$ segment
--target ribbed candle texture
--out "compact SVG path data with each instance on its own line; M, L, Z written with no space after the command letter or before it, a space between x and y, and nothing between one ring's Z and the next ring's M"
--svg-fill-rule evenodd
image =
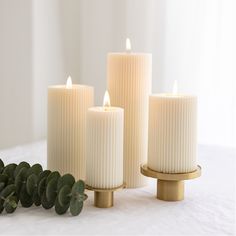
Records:
M52 86L48 88L48 128L47 147L48 151L47 161L48 169L53 170L58 170L61 174L70 173L75 176L76 179L81 179L85 180L86 168L86 158L85 154L86 148L86 116L88 108L93 106L94 92L92 87L81 85L74 85L70 88L66 88L66 86L60 85L56 86Z
M123 184L123 138L124 112L122 108L111 107L107 108L99 107L95 107L88 110L87 119L87 164L86 166L87 170L86 183L90 186L95 188L99 188L108 189L117 187Z
M148 167L156 171L166 173L184 173L194 171L197 167L196 159L197 151L197 99L195 96L163 94L151 95L149 101L149 134L148 157Z
M128 188L142 187L147 183L147 179L140 172L140 164L147 162L148 116L148 99L151 89L152 63L152 58L151 54L137 53L130 53L112 53L108 54L107 67L107 77L108 89L111 100L111 104L124 108L125 117L124 122L124 180Z

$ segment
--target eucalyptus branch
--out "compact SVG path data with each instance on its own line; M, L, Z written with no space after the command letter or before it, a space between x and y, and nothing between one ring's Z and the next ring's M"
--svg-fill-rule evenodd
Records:
M49 170L44 170L40 164L36 164L32 166L26 162L22 162L17 165L15 163L9 164L5 166L2 160L0 158L0 214L4 209L8 213L12 213L16 210L19 201L23 207L29 207L33 205L40 206L41 204L44 209L49 209L55 206L55 210L57 214L65 214L69 208L72 215L78 215L81 211L83 207L83 202L87 199L87 195L84 193L85 187L84 181L80 180L76 182L74 177L70 174L66 174L62 176L56 171L52 172Z

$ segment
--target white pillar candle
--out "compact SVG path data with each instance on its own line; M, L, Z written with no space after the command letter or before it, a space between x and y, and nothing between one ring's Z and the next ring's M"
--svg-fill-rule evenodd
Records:
M85 179L86 167L85 153L86 147L86 116L88 108L93 106L94 94L93 87L86 86L82 85L72 84L70 76L67 81L67 85L62 85L50 86L48 89L48 119L47 156L47 162L49 170L58 170L61 174L70 173L74 175L76 179Z
M104 97L104 107L97 107L89 108L87 116L87 159L86 184L94 188L99 188L108 189L117 187L123 184L123 128L124 112L122 108L109 106L109 96L107 92Z
M197 97L188 95L178 94L175 92L171 94L163 94L151 95L149 99L149 134L148 157L148 167L156 171L166 173L184 173L196 170L197 166L196 160L197 148Z
M111 102L114 105L124 108L125 113L124 144L124 180L128 188L132 188L144 186L147 182L147 178L140 174L140 164L147 162L147 155L148 123L148 99L151 89L152 63L152 54L136 53L131 52L130 40L127 40L127 52L123 53L109 53L107 63L107 75L108 89L110 94Z

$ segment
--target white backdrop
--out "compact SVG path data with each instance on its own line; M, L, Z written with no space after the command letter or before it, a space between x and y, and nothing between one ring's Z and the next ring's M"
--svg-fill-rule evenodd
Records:
M96 88L96 104L101 104L106 85L106 56L107 52L124 50L126 36L131 39L133 51L151 52L153 56L153 92L172 91L173 80L178 80L180 91L197 94L199 98L199 143L204 144L231 146L236 146L236 136L235 113L236 109L235 63L233 56L236 52L233 43L236 21L232 13L236 10L234 0L96 0L20 0L0 0L0 137L0 148L40 139L46 138L46 106L47 88L48 84L64 83L70 73L74 82L92 85Z

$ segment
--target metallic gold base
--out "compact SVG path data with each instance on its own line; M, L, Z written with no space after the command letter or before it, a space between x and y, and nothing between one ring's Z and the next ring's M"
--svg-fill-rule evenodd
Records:
M100 208L109 208L113 206L114 198L114 191L125 188L125 184L122 184L122 185L115 188L108 189L94 188L90 186L86 185L86 188L89 190L94 191L94 206Z
M106 192L99 192L95 191L94 194L94 205L99 208L108 208L113 206L113 200L114 198L113 193L112 191Z
M171 174L163 173L152 170L151 170L146 164L141 166L141 173L146 176L149 177L156 178L157 180L157 198L161 200L168 201L179 201L184 199L184 180L193 179L199 177L201 174L201 167L198 165L196 170L192 172L186 173Z
M183 200L184 198L184 181L173 181L157 180L157 198L161 200L170 201L176 201Z

